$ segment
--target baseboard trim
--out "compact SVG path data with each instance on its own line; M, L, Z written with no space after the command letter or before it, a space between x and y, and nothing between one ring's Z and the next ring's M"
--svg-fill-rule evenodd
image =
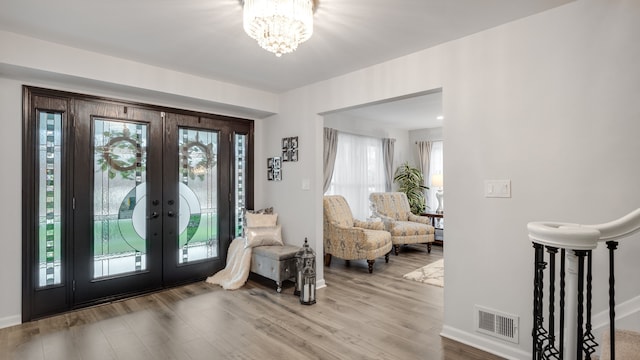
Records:
M519 360L530 360L532 354L495 341L448 326L444 325L440 335L446 338L478 349L506 359Z
M5 318L0 318L0 329L9 327L21 324L22 320L20 315L12 315L14 316L3 317Z
M633 315L640 312L640 296L636 297L619 304L616 304L615 309L615 318L616 322L625 318ZM598 330L609 326L609 311L607 306L607 310L601 312L592 316L592 322L594 330Z
M327 286L325 280L323 279L321 279L316 282L316 289L320 289L323 288Z

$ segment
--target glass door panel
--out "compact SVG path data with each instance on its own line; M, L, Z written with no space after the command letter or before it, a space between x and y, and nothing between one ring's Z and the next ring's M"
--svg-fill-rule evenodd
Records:
M219 135L218 131L179 128L178 140L179 158L180 163L178 177L179 184L178 249L178 264L219 257L218 221L218 169L217 164Z
M147 162L144 150L147 146L148 126L144 124L122 122L96 118L93 122L94 161L93 238L93 278L96 279L146 270L147 241L146 220L146 204L147 196L146 181L147 173L145 167Z
M38 121L38 159L39 167L38 196L39 200L38 211L38 284L39 288L62 284L61 251L62 253L61 240L62 219L61 204L62 183L61 179L62 139L62 113L39 112Z
M247 187L247 160L248 160L246 151L247 147L248 135L236 133L234 137L234 164L235 174L234 178L235 182L235 237L241 237L243 234L243 225L244 209L246 208L247 200L247 195L246 191Z

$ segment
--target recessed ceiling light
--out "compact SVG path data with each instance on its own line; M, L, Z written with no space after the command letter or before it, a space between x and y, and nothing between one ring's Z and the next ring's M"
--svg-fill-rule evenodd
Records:
M440 115L441 116L437 116L437 120L443 120L444 118L444 116Z

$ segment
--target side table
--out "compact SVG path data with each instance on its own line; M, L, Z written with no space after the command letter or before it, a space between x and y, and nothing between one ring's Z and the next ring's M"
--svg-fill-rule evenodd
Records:
M437 230L443 231L444 230L443 225L444 214L442 213L436 213L424 212L426 213L422 213L419 215L429 217L431 221L431 225ZM442 240L438 239L434 239L434 243L438 245L443 245L443 238Z

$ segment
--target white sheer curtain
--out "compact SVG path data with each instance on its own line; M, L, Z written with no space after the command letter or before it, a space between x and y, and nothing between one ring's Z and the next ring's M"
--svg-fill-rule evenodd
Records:
M331 179L333 175L333 171L335 163L336 153L337 150L338 132L336 129L328 128L324 127L324 143L323 164L323 168L324 172L323 177L323 192L327 191L330 185Z
M382 146L382 140L380 139L338 132L338 141L337 154L331 183L326 194L331 195L341 195L345 197L352 211L354 218L364 220L370 216L369 196L370 192L385 192L385 176Z
M419 166L420 171L423 175L423 185L429 187L430 185L430 172L431 150L431 141L417 141L416 144L418 152ZM429 203L429 191L425 189L424 193L426 200L425 207L426 205L426 210L430 210Z
M389 138L382 139L383 159L383 164L385 172L385 191L389 193L392 189L394 173L394 163L393 165L394 149L395 139Z
M438 203L435 194L437 189L431 185L431 177L435 174L443 174L443 141L433 141L431 145L430 159L429 164L429 171L428 186L429 188L427 196L427 201L428 211L433 212L436 210ZM444 185L443 188L444 191Z

